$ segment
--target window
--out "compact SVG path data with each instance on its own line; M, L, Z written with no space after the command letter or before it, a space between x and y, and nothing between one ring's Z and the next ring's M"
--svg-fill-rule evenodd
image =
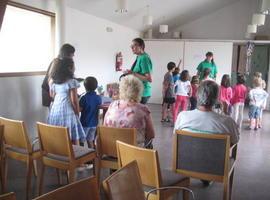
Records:
M0 35L0 73L34 72L46 71L48 66L54 55L54 14L26 6L12 5L8 5L5 14Z

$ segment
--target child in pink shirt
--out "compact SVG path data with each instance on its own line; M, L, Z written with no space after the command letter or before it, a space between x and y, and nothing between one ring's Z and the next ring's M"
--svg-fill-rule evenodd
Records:
M199 77L195 75L195 76L192 77L191 83L192 93L190 99L190 110L192 110L196 109L197 105L197 95L196 97L197 90L199 86Z
M223 111L226 115L230 115L230 108L232 96L232 88L230 86L230 78L228 74L224 74L226 75L223 75L220 88L219 100L222 105Z
M240 129L241 129L242 124L243 116L244 105L247 94L248 91L246 86L244 85L245 81L245 79L244 75L240 74L237 77L237 83L233 88L233 97L231 101L232 107L233 105L233 110L232 117L235 121Z

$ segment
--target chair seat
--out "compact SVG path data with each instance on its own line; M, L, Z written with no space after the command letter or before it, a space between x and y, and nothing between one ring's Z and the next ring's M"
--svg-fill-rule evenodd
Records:
M95 152L95 150L91 148L88 148L77 145L73 145L74 156L76 160L81 158L87 155ZM69 162L69 157L65 156L63 156L52 154L48 154L44 157L47 157L51 159L57 160L65 162Z
M6 148L5 148L7 151L11 151L23 154L28 154L28 153L27 149L23 148L16 147L10 146L6 146ZM40 150L40 148L39 143L38 145L34 145L33 153L39 152Z
M176 184L186 179L188 179L188 177L184 176L173 171L168 169L161 169L162 183L161 187L171 186Z

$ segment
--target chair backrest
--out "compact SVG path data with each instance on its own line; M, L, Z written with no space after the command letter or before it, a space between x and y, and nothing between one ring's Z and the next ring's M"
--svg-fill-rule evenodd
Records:
M37 121L38 136L39 134L40 143L40 147L43 155L46 154L53 154L62 156L66 156L70 158L74 158L74 154L70 137L68 130L68 128L64 127L54 126L38 122Z
M117 140L122 141L129 144L136 145L136 133L137 133L135 128L117 128L111 127L99 126L97 130L98 135L97 136L97 140L98 152L100 156L105 155L103 154L110 156L117 157L116 142Z
M9 119L1 117L0 118L0 124L4 125L4 141L6 145L11 145L9 146L20 148L27 149L28 153L32 151L28 135L26 130L25 125L23 121Z
M99 195L97 181L96 177L91 177L89 178L83 179L79 181L70 184L55 190L43 195L36 198L33 200L76 200L74 199L83 200L100 200Z
M16 197L14 192L9 192L11 193L5 193L7 194L0 195L0 200L16 200Z
M135 160L137 161L140 173L142 179L142 183L145 185L153 187L160 187L161 185L161 175L158 154L156 150L152 150L138 147L131 145L118 141L117 142L117 147L118 159L119 167L122 167Z
M139 171L138 166L136 161L133 161L128 164L114 173L105 180L103 182L104 191L105 191L107 198L108 196L110 200L145 200L143 188Z
M227 173L228 169L229 156L230 142L230 137L227 135L215 134L197 133L193 133L186 131L181 130L177 130L175 134L174 143L173 168L177 171L185 175L195 178L199 178L209 180L214 180L221 181L222 177Z

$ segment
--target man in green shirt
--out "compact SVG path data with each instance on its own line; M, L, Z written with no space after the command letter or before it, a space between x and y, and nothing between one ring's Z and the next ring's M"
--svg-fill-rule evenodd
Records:
M211 52L207 52L206 55L206 59L198 65L197 70L197 74L199 77L201 81L204 77L202 76L204 76L203 71L204 73L205 69L209 68L210 70L210 75L209 77L215 80L216 78L217 72L217 68L214 62L213 55L213 53Z

